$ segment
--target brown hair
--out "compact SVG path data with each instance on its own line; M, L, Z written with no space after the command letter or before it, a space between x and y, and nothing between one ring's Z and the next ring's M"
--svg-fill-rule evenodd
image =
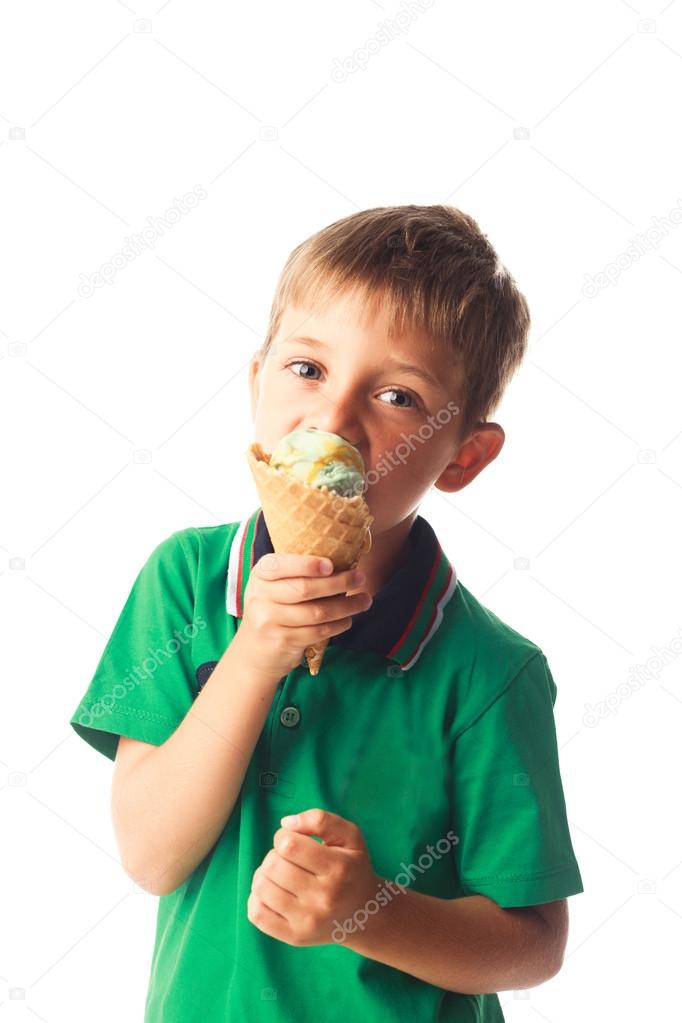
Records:
M266 356L279 327L283 310L290 305L319 310L342 294L353 294L365 301L371 311L374 301L386 302L390 336L414 330L430 339L432 348L439 345L462 371L459 436L463 441L479 421L485 421L500 401L506 387L525 355L530 322L528 303L473 217L454 207L405 205L367 209L337 220L305 240L292 251L280 275L271 308L268 331L260 352Z

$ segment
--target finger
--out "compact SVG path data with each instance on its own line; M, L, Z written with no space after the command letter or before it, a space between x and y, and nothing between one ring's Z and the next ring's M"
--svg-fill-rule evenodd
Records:
M263 873L282 888L294 895L300 897L311 889L316 879L316 873L286 859L273 848L271 852L271 858L259 868Z
M247 914L249 921L261 931L266 934L281 941L286 941L289 933L289 926L286 918L272 910L261 901L255 893L250 893L247 902Z
M280 819L287 828L294 828L299 835L320 836L327 846L339 846L351 848L360 848L360 833L356 824L333 812L317 808L310 808L293 816L297 819L290 820L287 816Z
M312 577L326 576L333 574L333 562L328 558L321 558L315 555L285 554L268 553L259 559L253 570L259 577L270 580L301 576Z
M278 604L276 613L278 624L286 627L297 628L305 627L310 628L331 623L338 624L368 609L371 602L369 595L363 593L348 597L344 596L328 597L317 600L288 604Z
M277 603L297 603L314 599L318 599L345 593L352 590L357 590L364 580L359 580L355 574L357 570L350 569L336 573L327 578L296 577L274 580L270 584L268 588L268 596Z
M328 873L331 865L331 858L332 849L317 841L314 837L303 834L297 834L286 828L281 828L273 835L273 846L278 854L290 864L317 876L322 877Z
M297 896L279 886L264 874L260 873L253 878L251 890L268 908L281 915L286 917L294 911L298 900Z

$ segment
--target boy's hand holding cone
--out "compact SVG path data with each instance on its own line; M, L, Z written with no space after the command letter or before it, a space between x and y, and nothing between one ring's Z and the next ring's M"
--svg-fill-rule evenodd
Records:
M373 518L360 491L364 481L364 463L357 449L335 434L314 430L296 430L284 437L269 456L256 441L248 448L247 455L275 554L313 555L331 559L335 572L356 568L361 556L371 548L370 526ZM325 638L306 647L305 655L311 675L318 674L329 639Z

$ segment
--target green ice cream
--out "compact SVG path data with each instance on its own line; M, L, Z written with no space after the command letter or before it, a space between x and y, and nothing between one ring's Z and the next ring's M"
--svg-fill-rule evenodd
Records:
M319 488L325 485L332 491L342 496L362 495L364 486L364 463L359 451L341 437L329 432L310 429L297 429L283 437L272 452L269 464L274 468L290 473L310 486Z

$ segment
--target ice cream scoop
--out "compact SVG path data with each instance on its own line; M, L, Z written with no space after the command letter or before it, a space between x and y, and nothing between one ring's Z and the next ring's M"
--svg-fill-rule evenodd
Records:
M270 455L270 466L293 475L308 485L319 488L324 486L342 496L362 495L364 485L364 462L357 448L338 435L330 432L313 429L296 429L283 437Z

